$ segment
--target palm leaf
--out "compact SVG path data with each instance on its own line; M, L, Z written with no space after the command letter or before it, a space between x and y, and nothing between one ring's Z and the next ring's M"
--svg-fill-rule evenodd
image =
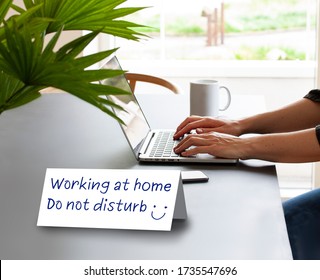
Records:
M66 44L62 47L61 47L57 53L57 56L58 60L66 59L73 59L79 55L84 49L99 33L100 32L92 32L85 35L84 35Z
M55 34L43 49L44 36L39 35L35 37L31 35L30 30L26 27L20 29L14 25L12 27L6 26L7 45L0 44L0 66L7 74L23 82L23 87L15 91L10 97L6 97L5 105L2 106L2 110L15 107L11 104L24 104L33 100L39 96L39 89L47 87L54 87L70 93L91 104L117 119L108 106L118 106L110 101L107 102L101 97L110 94L127 94L129 93L115 87L91 83L116 76L125 73L120 70L105 69L93 70L85 70L86 66L96 62L97 57L103 59L110 55L114 50L111 50L93 55L75 58L95 37L97 33L88 34L76 39L61 48L55 54L54 49L62 30Z
M118 49L112 49L85 56L82 56L83 51L94 38L100 33L105 33L133 40L138 40L145 35L133 30L141 25L120 19L125 16L136 12L144 8L118 8L127 0L24 0L24 8L14 5L12 0L3 0L0 5L0 18L1 22L0 29L0 112L26 104L41 96L39 91L47 87L54 87L65 91L91 104L121 122L110 108L122 109L117 105L105 97L109 95L119 95L131 93L104 83L97 83L124 74L122 70L105 69L89 70L87 68L113 54ZM56 51L56 47L63 30L89 30L90 32L66 44ZM5 20L10 7L18 13ZM54 33L50 40L45 43L46 35L50 33Z
M46 30L49 22L52 22L52 19L44 18L35 18L34 16L36 12L40 9L41 5L38 5L33 7L29 10L25 11L24 12L14 16L10 17L6 22L7 26L11 26L14 24L19 27L23 25L27 22L28 22L31 29L31 26L34 30L34 34L41 32L40 30L39 32L39 26L43 27L44 26L46 27L45 31ZM4 28L0 28L0 41L4 40L5 38L5 30ZM22 10L20 9L16 9L16 10L21 12ZM12 4L12 7L16 7L16 6Z
M65 30L81 30L98 31L107 33L109 29L105 29L106 26L114 25L113 20L129 15L145 8L146 7L128 8L116 8L120 5L126 2L126 0L77 0L78 1L70 0L58 0L54 1L38 0L23 0L26 7L26 11L41 6L38 10L33 13L32 17L35 18L39 17L55 19L49 25L47 29L47 33L52 33L58 31L63 25ZM117 36L133 40L137 40L145 35L137 32L131 29L131 23L128 22L127 25L124 25L120 28L127 29L126 32L112 33L111 35ZM143 28L143 25L136 25ZM20 10L20 14L25 13ZM113 28L114 32L117 29Z
M3 21L9 10L13 0L3 0L1 1L0 10L0 23L3 22Z
M79 57L75 62L74 60L74 65L77 67L81 67L86 68L92 65L105 59L105 58L110 56L118 50L118 48L114 48L116 49L112 49L104 51L89 55L81 57Z
M41 96L39 92L42 88L40 87L24 87L24 84L20 81L0 71L0 114L4 111L20 106L32 101Z
M23 83L17 79L15 79L8 75L3 72L0 72L0 93L1 91L0 98L0 106L4 104L13 94L15 92L20 89L23 85Z
M0 66L7 74L11 75L20 80L26 84L30 83L32 81L32 77L35 75L34 72L38 71L40 61L39 56L41 53L44 42L44 37L40 34L33 36L32 35L27 27L20 29L14 24L10 27L5 25L6 45L0 42L0 54L3 58L0 58ZM42 68L46 65L42 65L41 64Z

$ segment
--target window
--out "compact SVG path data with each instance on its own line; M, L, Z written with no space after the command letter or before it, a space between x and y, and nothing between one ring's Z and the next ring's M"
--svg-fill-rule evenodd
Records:
M189 1L181 0L162 1L150 0L139 0L135 1L128 1L127 5L136 6L147 6L151 7L133 15L130 19L155 29L143 30L152 38L139 43L116 39L116 45L121 46L118 56L124 59L139 59L144 58L158 60L297 60L306 61L315 59L316 0L230 0L226 1L208 0Z

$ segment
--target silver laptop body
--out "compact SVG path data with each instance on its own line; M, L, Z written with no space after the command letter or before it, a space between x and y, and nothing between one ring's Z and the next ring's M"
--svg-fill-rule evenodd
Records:
M110 95L107 97L120 106L125 110L114 109L115 114L125 123L120 125L135 156L138 161L153 162L195 162L218 163L236 163L238 159L231 159L219 158L206 154L201 154L190 157L183 157L174 153L173 149L177 142L173 140L174 130L164 129L151 129L145 116L133 92L131 95ZM124 75L123 75L101 81L102 84L108 84L132 93L129 84ZM121 69L119 62L115 56L102 66L102 68L111 69Z

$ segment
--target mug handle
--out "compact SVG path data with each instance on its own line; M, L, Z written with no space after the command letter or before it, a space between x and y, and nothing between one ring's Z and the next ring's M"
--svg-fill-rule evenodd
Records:
M225 89L226 92L228 97L227 104L221 109L218 110L223 111L224 111L230 106L231 102L231 94L228 88L224 86L220 86L220 90L221 88Z

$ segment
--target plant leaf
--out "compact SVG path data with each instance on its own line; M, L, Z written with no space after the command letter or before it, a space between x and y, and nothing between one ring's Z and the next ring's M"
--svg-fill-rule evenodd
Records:
M12 109L16 107L24 105L32 101L41 96L39 90L43 88L39 87L25 87L24 84L10 76L9 76L2 72L0 72L0 113L6 110Z
M0 27L0 112L20 106L32 101L40 96L40 90L49 87L61 89L91 104L121 122L111 109L111 107L122 109L118 105L105 97L110 95L132 94L107 82L97 83L124 74L123 70L104 69L86 70L91 66L113 54L118 49L112 49L85 56L82 55L83 51L94 38L100 33L105 33L133 40L138 40L145 35L133 30L141 25L119 19L142 9L144 7L132 8L118 8L127 0L23 0L25 8L14 5L12 0L3 0L0 6L0 18L2 23ZM87 30L92 31L66 44L56 51L57 44L63 31L61 30ZM5 20L10 6L18 13ZM50 39L45 41L48 33L54 33Z
M48 22L52 21L46 18L33 18L35 14L41 7L41 5L35 5L30 10L24 11L22 14L21 12L17 15L11 16L6 22L6 23L10 28L14 24L18 27L20 27L29 21L33 22L30 26L30 31L32 26L37 32L38 30L38 26L41 21L44 25L46 22L46 27L48 27ZM5 38L5 29L2 27L0 27L0 41L4 40Z
M4 20L6 15L7 15L8 11L9 10L12 3L12 0L1 0L0 11L0 22L4 22L2 21Z
M99 33L97 32L92 32L85 35L84 35L66 44L62 47L61 47L57 53L57 58L58 60L67 59L72 59L79 55L85 48Z
M35 11L31 16L31 18L43 17L41 18L55 19L49 25L46 31L48 33L57 32L63 26L65 30L82 30L97 31L106 33L110 30L112 30L111 36L112 35L134 40L138 40L142 35L142 37L146 36L131 29L133 23L125 22L118 30L116 27L118 23L114 21L115 19L126 16L146 8L147 7L123 8L116 8L120 5L126 2L126 0L89 0L62 0L58 1L36 0L24 0L24 3L27 9L25 13L34 8L40 6L40 9ZM136 24L135 26L144 27L144 26ZM104 27L113 26L111 29Z

